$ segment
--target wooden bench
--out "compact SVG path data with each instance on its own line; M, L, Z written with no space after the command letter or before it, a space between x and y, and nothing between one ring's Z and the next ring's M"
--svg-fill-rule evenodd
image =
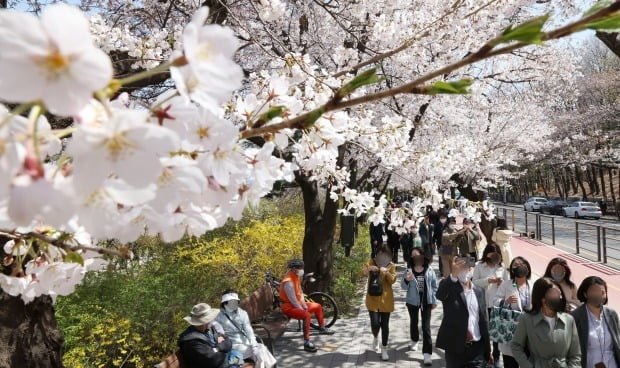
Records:
M289 318L278 309L274 309L274 295L270 285L264 284L239 303L240 307L247 312L258 341L264 343L271 352L274 353L274 343L278 338L282 336L288 324ZM154 366L156 368L183 368L181 352L177 351L169 356L163 361ZM242 368L252 368L255 364L247 363Z
M240 307L246 311L252 324L256 336L262 340L262 341L273 354L274 352L274 342L283 335L290 319L278 309L274 309L274 295L270 285L264 284L256 290L250 295L240 302Z
M182 358L180 351L176 351L176 352L167 357L165 360L155 365L155 368L181 368L183 367ZM242 368L253 368L255 364L251 363L245 363Z

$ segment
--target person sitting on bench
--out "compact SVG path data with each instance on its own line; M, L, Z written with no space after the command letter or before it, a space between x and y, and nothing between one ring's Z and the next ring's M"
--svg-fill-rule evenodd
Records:
M207 303L201 303L194 306L189 315L183 318L191 325L179 336L178 343L183 361L183 368L239 368L243 363L243 355L238 351L232 349L232 344L230 339L226 338L225 333L221 325L214 320L219 312L217 309L211 308Z
M284 314L290 318L304 321L304 350L310 352L316 352L317 348L310 340L310 324L312 314L316 315L320 325L319 334L331 335L335 332L326 328L323 316L323 310L321 304L310 302L304 300L301 282L304 272L304 260L296 259L288 261L288 271L281 283L279 294L281 301L281 309Z

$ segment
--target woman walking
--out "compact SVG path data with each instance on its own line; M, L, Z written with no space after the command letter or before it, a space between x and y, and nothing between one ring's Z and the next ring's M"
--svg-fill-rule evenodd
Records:
M618 368L620 364L620 336L618 315L616 311L606 306L608 300L607 293L607 283L598 276L588 276L581 284L577 292L577 297L583 304L572 313L576 323L582 352L581 359L582 368Z
M503 280L498 289L495 296L494 305L498 307L503 306L517 311L524 312L531 310L531 306L533 283L530 279L531 277L531 267L529 263L525 258L518 256L513 259L508 268L509 274L509 278ZM504 368L518 368L519 366L512 354L512 351L508 343L498 343L499 350L502 354Z
M410 335L411 341L410 346L411 350L417 351L419 346L419 326L418 319L421 311L421 316L423 340L422 349L424 360L424 365L428 366L432 365L432 343L430 327L431 310L435 309L437 305L437 300L435 295L438 286L436 274L433 268L429 265L430 259L425 256L424 248L414 248L412 252L409 264L401 283L401 287L407 291L406 300L406 306L408 310L410 318Z
M548 265L545 272L544 277L551 278L559 284L566 298L567 312L571 312L582 304L577 297L577 287L571 279L571 271L566 260L557 256L551 260Z
M502 264L502 258L500 248L495 244L490 244L485 247L482 256L481 261L477 263L474 269L473 278L472 280L474 284L484 289L487 303L488 311L490 314L491 307L496 295L498 289L503 280L508 278L508 277ZM493 342L493 350L492 354L496 367L499 363L500 350L497 342Z
M369 312L372 332L374 337L373 344L373 350L379 351L379 332L381 332L381 358L386 361L389 360L388 349L387 347L389 335L389 323L390 313L394 311L394 301L392 285L396 280L396 268L392 262L392 250L386 245L382 245L377 251L376 256L368 261L362 270L364 276L368 275L370 287L370 281L377 277L381 282L380 284L381 292L379 295L371 295L370 289L366 296L366 306Z
M512 260L512 254L510 245L510 241L512 237L513 232L507 228L506 220L502 218L498 218L496 227L493 231L491 240L497 244L500 248L504 264L509 264Z
M521 368L581 368L581 354L578 334L575 321L571 315L564 312L566 308L566 302L562 290L557 282L548 278L541 278L534 283L532 294L532 308L529 312L522 315L512 339L511 346L513 356Z

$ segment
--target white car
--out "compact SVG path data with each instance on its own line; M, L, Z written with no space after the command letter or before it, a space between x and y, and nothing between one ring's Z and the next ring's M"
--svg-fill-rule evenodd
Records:
M530 197L524 204L524 209L526 212L529 211L541 211L541 207L545 204L547 203L547 199L546 199L542 197Z
M563 208L565 218L566 216L570 216L576 218L587 217L591 217L599 220L602 215L601 209L597 204L590 202L572 202L567 205L569 206Z

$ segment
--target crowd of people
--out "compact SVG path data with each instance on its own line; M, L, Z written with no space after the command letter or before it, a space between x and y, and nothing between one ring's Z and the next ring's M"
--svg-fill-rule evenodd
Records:
M620 360L620 330L616 312L607 306L607 283L599 277L591 276L584 279L579 287L572 281L570 267L564 258L552 258L540 280L532 280L532 270L529 261L522 256L513 257L510 247L511 231L507 229L505 221L499 219L488 244L480 250L481 232L474 222L467 218L457 225L457 219L441 212L436 214L429 210L421 219L415 221L407 233L397 236L389 226L371 224L371 260L366 263L363 273L379 272L383 281L383 295L370 295L370 285L366 300L374 338L372 348L381 354L381 359L388 360L389 318L394 309L392 285L399 279L406 294L406 307L410 317L410 349L418 352L420 339L419 322L422 326L422 351L424 365L432 365L432 344L430 322L432 313L439 300L444 308L435 346L445 352L445 366L449 368L523 367L528 368L618 368ZM406 270L397 277L394 265L398 261L396 248L402 249ZM440 278L432 266L436 253ZM377 340L381 331L381 347Z
M390 315L395 309L393 284L398 281L406 294L406 306L409 316L409 349L422 352L424 365L429 366L433 363L433 346L431 326L432 313L441 301L443 312L435 347L444 350L446 368L522 367L527 368L618 368L620 360L620 325L616 312L607 306L607 283L597 276L586 277L578 287L571 278L571 269L563 258L552 258L540 280L532 280L532 269L528 260L521 256L513 257L510 247L511 231L507 229L505 221L499 219L489 242L481 249L482 234L475 222L465 217L460 223L445 212L436 213L430 209L419 219L411 219L409 231L399 234L387 225L370 225L371 255L361 271L368 279L365 303L369 313L373 348L385 362L389 360ZM204 303L196 305L185 319L190 325L180 336L178 342L186 367L238 368L250 362L261 362L261 367L271 367L276 362L268 350L256 340L247 313L239 307L239 297L233 289L223 292L219 311ZM322 305L304 301L301 282L304 272L303 260L291 260L279 291L282 312L291 318L303 321L303 350L316 353L317 347L311 342L310 329L311 316L315 315L320 325L319 334L334 334L324 325ZM402 249L406 269L397 274L398 250ZM433 267L436 258L439 273Z

